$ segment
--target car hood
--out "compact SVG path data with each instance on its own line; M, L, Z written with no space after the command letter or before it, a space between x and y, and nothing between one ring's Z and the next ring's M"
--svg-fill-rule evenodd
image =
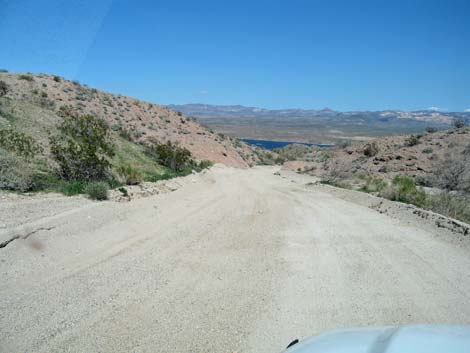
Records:
M470 353L470 326L430 325L415 325L413 326L407 326L374 328L352 329L335 331L320 335L301 342L294 345L285 351L287 353Z

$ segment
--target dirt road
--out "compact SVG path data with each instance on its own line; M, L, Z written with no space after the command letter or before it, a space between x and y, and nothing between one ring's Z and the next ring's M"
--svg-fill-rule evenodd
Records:
M470 324L470 240L467 236L458 238L437 229L424 228L407 220L395 219L366 207L338 198L324 188L307 185L309 180L291 175L277 176L274 168L233 169L217 166L204 174L187 177L177 191L125 203L107 202L100 203L77 199L47 199L14 207L14 202L0 204L0 233L1 237L19 237L0 249L0 352L280 352L293 338L305 338L329 329L354 326L423 323Z

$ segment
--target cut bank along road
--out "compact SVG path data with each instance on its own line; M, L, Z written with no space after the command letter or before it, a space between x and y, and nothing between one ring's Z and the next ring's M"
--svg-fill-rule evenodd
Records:
M392 218L365 207L337 198L323 189L306 185L307 181L291 175L277 176L274 168L234 169L217 166L206 173L185 178L182 187L174 192L125 203L103 202L80 202L73 209L31 221L22 228L29 231L43 227L26 239L19 237L0 250L0 352L279 352L294 338L305 338L329 329L354 326L423 323L470 324L470 247L466 238L459 242L440 232L421 229L418 225Z

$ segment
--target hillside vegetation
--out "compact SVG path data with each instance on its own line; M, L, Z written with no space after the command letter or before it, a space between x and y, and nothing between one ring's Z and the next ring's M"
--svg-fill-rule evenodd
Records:
M470 224L470 129L461 121L455 121L456 128L438 132L431 128L425 134L406 135L382 138L366 143L349 143L329 149L295 145L291 145L277 151L280 156L288 160L284 165L285 168L318 176L325 183L372 193L392 200L409 203L441 213L466 222Z
M104 92L53 75L13 74L0 71L0 189L24 191L45 190L61 191L67 194L79 193L104 188L103 182L112 187L124 184L136 184L142 181L155 181L205 168L215 162L238 167L246 167L259 161L256 150L244 143L209 130L182 114L161 106L131 98Z

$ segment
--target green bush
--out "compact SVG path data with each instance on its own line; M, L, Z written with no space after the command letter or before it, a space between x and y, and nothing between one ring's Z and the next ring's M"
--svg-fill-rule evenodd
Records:
M53 80L56 82L61 82L61 78L58 76L53 76Z
M367 144L364 149L364 155L368 157L372 157L378 154L379 150L379 149L378 145L374 142Z
M28 159L32 158L43 151L42 146L37 143L33 138L21 132L16 131L12 129L0 129L0 147L4 149L14 153L21 157Z
M428 154L433 153L433 149L430 147L423 149L422 153Z
M180 177L185 176L191 174L192 170L189 168L179 172L177 172L169 171L162 174L157 174L146 176L145 180L151 182L157 182L163 180L168 180L176 177Z
M0 189L10 190L24 192L34 189L36 184L34 168L28 163L17 156L4 149L0 148Z
M147 154L156 160L160 164L168 168L174 172L180 172L188 168L192 163L191 156L191 152L187 149L174 144L170 140L166 143L155 143L147 146L146 150Z
M417 145L420 143L419 137L415 135L411 135L405 139L405 146L410 147Z
M116 172L117 172L122 182L128 185L134 185L139 184L142 180L143 179L142 174L138 169L128 164L124 164L126 165L121 165L116 168Z
M127 189L123 187L119 187L118 190L122 195L122 196L127 197L129 196L128 193Z
M109 199L108 198L108 194L109 186L106 182L91 182L86 185L86 186L84 190L87 195L88 195L90 199L96 200L100 200L100 201Z
M51 153L59 166L59 174L63 180L75 180L90 181L103 180L107 178L109 174L110 163L108 159L114 155L114 146L110 141L109 130L105 121L90 115L85 115L81 116L73 114L70 107L66 108L62 107L60 113L64 120L57 127L59 134L50 138Z
M415 205L419 207L424 206L426 199L425 191L417 187L413 179L407 176L397 176L393 179L391 187L383 189L380 194L381 197L387 198L393 201L397 201L401 202Z
M194 169L197 169L195 170L200 171L211 167L212 165L213 167L213 162L209 160L201 160L198 164L197 161L194 165Z
M317 153L315 158L314 160L319 163L323 163L327 161L331 158L331 155L327 152L325 152L321 151Z
M79 181L62 181L57 184L58 186L57 188L59 192L60 192L67 196L72 196L76 195L83 194L87 185L85 182Z
M34 79L32 75L28 74L22 74L18 76L18 79L21 80L25 80L30 82L34 81Z
M386 182L382 179L381 178L368 176L367 178L366 176L366 184L360 190L368 193L372 193L379 192L383 190L388 186L387 182Z

